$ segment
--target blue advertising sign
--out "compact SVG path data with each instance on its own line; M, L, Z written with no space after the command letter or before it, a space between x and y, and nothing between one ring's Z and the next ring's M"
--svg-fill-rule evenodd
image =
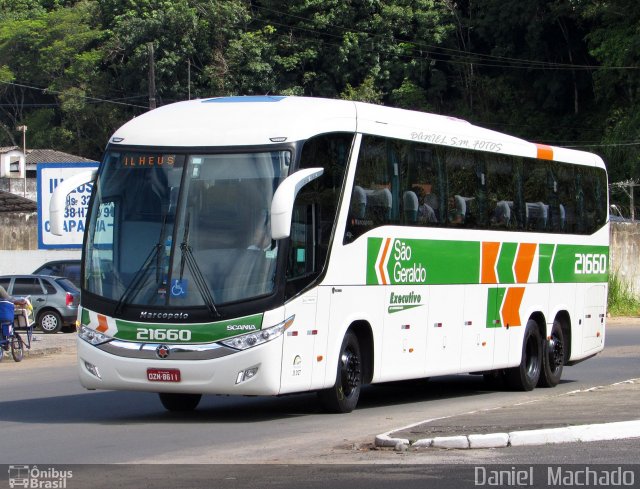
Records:
M75 248L80 248L82 245L89 200L93 186L92 182L81 185L68 195L64 218L64 231L62 236L57 236L51 233L49 207L51 197L57 185L65 179L85 171L98 168L98 163L38 163L37 168L37 193L38 215L38 249Z

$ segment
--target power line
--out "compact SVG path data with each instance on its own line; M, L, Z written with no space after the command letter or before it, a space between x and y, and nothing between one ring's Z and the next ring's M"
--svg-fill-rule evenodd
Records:
M404 39L397 39L398 42L409 43L420 48L424 48L426 54L438 56L447 55L464 59L459 61L442 59L439 61L469 65L504 68L525 69L583 70L587 71L600 70L639 70L640 66L603 66L583 65L516 58L479 53L423 43L419 41ZM275 25L289 29L312 33L341 39L341 36L330 32L304 27L296 26L254 17L253 20L270 25ZM287 17L312 23L312 19L279 11L262 6L254 5L257 9L271 12L281 17ZM366 31L360 31L333 25L327 24L330 28L347 33L352 33L366 35L373 39L382 37ZM426 59L422 56L416 57L412 59Z
M67 93L46 88L38 87L14 82L0 81L1 84L23 88L40 91L41 93L46 94L64 95L82 99L93 102L107 103L146 109L146 106L113 100L94 97L72 93Z

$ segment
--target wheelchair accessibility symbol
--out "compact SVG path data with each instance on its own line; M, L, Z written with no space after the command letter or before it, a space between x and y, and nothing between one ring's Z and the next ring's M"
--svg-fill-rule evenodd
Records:
M187 290L187 279L174 279L171 283L171 296L176 297L182 297L186 296Z

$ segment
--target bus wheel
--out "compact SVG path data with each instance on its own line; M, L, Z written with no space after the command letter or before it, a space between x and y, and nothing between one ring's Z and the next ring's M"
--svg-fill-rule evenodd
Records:
M542 368L541 374L538 385L544 387L554 387L559 383L563 370L565 354L564 349L564 338L561 325L558 321L554 321L550 338L544 341Z
M521 362L519 366L506 370L506 377L507 383L513 390L530 391L536 387L541 374L542 360L542 338L537 323L530 319L527 323L524 335Z
M342 343L337 370L336 383L332 388L326 389L318 392L318 396L322 405L327 411L337 413L347 413L353 411L357 404L360 393L363 378L361 361L362 361L358 340L355 334L349 331L345 336Z
M202 396L201 394L187 394L165 393L159 393L159 397L162 404L169 411L181 412L192 411L198 406Z

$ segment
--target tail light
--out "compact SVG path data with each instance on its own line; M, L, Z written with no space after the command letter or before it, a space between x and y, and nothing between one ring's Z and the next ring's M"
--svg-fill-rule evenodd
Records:
M66 292L66 307L71 307L73 304L74 299L73 295L69 292Z

